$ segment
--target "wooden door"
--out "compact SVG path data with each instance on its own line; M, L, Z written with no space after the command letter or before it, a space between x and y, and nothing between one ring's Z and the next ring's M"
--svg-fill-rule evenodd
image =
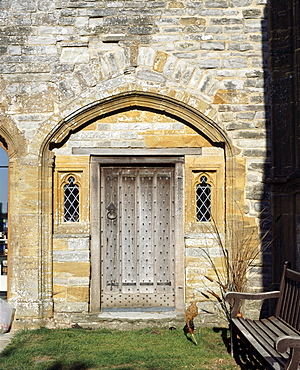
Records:
M101 170L101 310L135 309L152 310L159 308L161 310L173 310L175 305L174 272L174 259L175 255L174 238L174 225L175 221L174 208L174 167L170 166L157 167L143 166L125 166L121 167L113 166L103 166Z

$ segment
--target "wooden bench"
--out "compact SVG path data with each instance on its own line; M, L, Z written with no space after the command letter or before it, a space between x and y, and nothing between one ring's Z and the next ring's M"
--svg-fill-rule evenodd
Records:
M300 273L290 269L290 265L287 262L284 267L279 290L267 293L257 293L257 294L233 292L226 293L226 301L233 303L230 322L231 342L231 353L234 358L237 348L238 338L242 341L246 347L264 367L265 369L288 370L297 370L299 365L300 356ZM271 298L276 298L277 302L274 316L262 319L255 320L239 317L238 313L242 299L258 299L262 300Z

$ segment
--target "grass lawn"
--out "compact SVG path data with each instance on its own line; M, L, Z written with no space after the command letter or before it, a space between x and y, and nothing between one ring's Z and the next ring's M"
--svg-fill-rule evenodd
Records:
M129 331L70 329L50 329L27 330L21 331L16 334L11 342L0 355L0 370L83 370L88 369L92 370L101 369L132 370L140 369L144 370L195 369L200 370L208 369L223 370L240 369L227 352L226 347L222 339L222 331L217 331L210 328L203 328L195 330L195 336L198 342L197 346L191 341L186 338L181 328L176 330L162 329L146 329Z

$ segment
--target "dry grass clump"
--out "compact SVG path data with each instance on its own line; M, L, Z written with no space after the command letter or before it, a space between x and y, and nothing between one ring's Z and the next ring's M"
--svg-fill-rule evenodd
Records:
M228 320L230 317L230 307L225 301L225 294L229 291L243 292L247 291L248 282L251 275L251 269L260 265L260 255L269 246L271 242L268 237L270 233L269 230L262 233L259 232L259 227L248 225L244 220L229 228L228 227L224 237L219 231L215 222L212 222L212 232L216 239L217 244L221 251L221 266L217 266L215 260L209 255L209 249L202 249L213 271L213 275L204 277L211 282L210 286L205 293L202 291L202 295L209 299L213 297ZM210 288L215 285L216 289Z

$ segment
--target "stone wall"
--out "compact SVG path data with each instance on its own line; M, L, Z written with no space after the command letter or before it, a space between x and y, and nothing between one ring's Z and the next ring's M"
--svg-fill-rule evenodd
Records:
M168 147L206 147L208 164L213 161L210 150L219 150L221 140L212 138L222 133L230 150L225 150L224 167L229 171L228 158L234 158L235 168L223 189L225 198L237 203L248 224L260 226L262 209L267 216L269 205L269 191L263 180L268 176L269 160L269 137L267 101L268 81L267 56L268 52L266 0L176 1L25 1L5 0L0 3L0 99L1 119L0 134L3 142L7 145L10 158L10 246L9 254L10 279L9 298L17 306L17 318L36 318L42 315L52 315L52 292L62 311L69 301L87 311L89 298L88 265L89 214L86 210L86 223L73 239L62 237L59 233L52 238L52 195L56 199L52 191L52 155L56 155L56 165L71 168L75 163L70 158L75 140L81 146L115 148ZM97 111L96 104L108 102L116 96L134 91L162 96L176 101L207 120L207 127L180 120L181 111L168 112L166 121L162 121L161 115L135 113L136 106L130 110L136 115L135 128L124 122L126 115L119 115L117 122L112 120L111 114L88 127L78 122L81 111L85 122L102 114L101 108ZM199 276L206 271L196 253L187 251L187 303L195 298L195 290L201 290ZM269 284L270 253L264 253L261 260L265 267L264 272L256 281L254 289L259 290ZM73 277L69 275L74 251L83 257L77 260L81 267ZM82 162L82 171L89 176L88 161ZM69 156L68 163L59 162L59 155ZM97 126L97 136L89 136L90 129ZM198 249L200 241L189 233L187 237L198 241ZM187 122L194 131L184 128ZM174 134L182 129L182 135ZM53 273L50 267L53 259Z

